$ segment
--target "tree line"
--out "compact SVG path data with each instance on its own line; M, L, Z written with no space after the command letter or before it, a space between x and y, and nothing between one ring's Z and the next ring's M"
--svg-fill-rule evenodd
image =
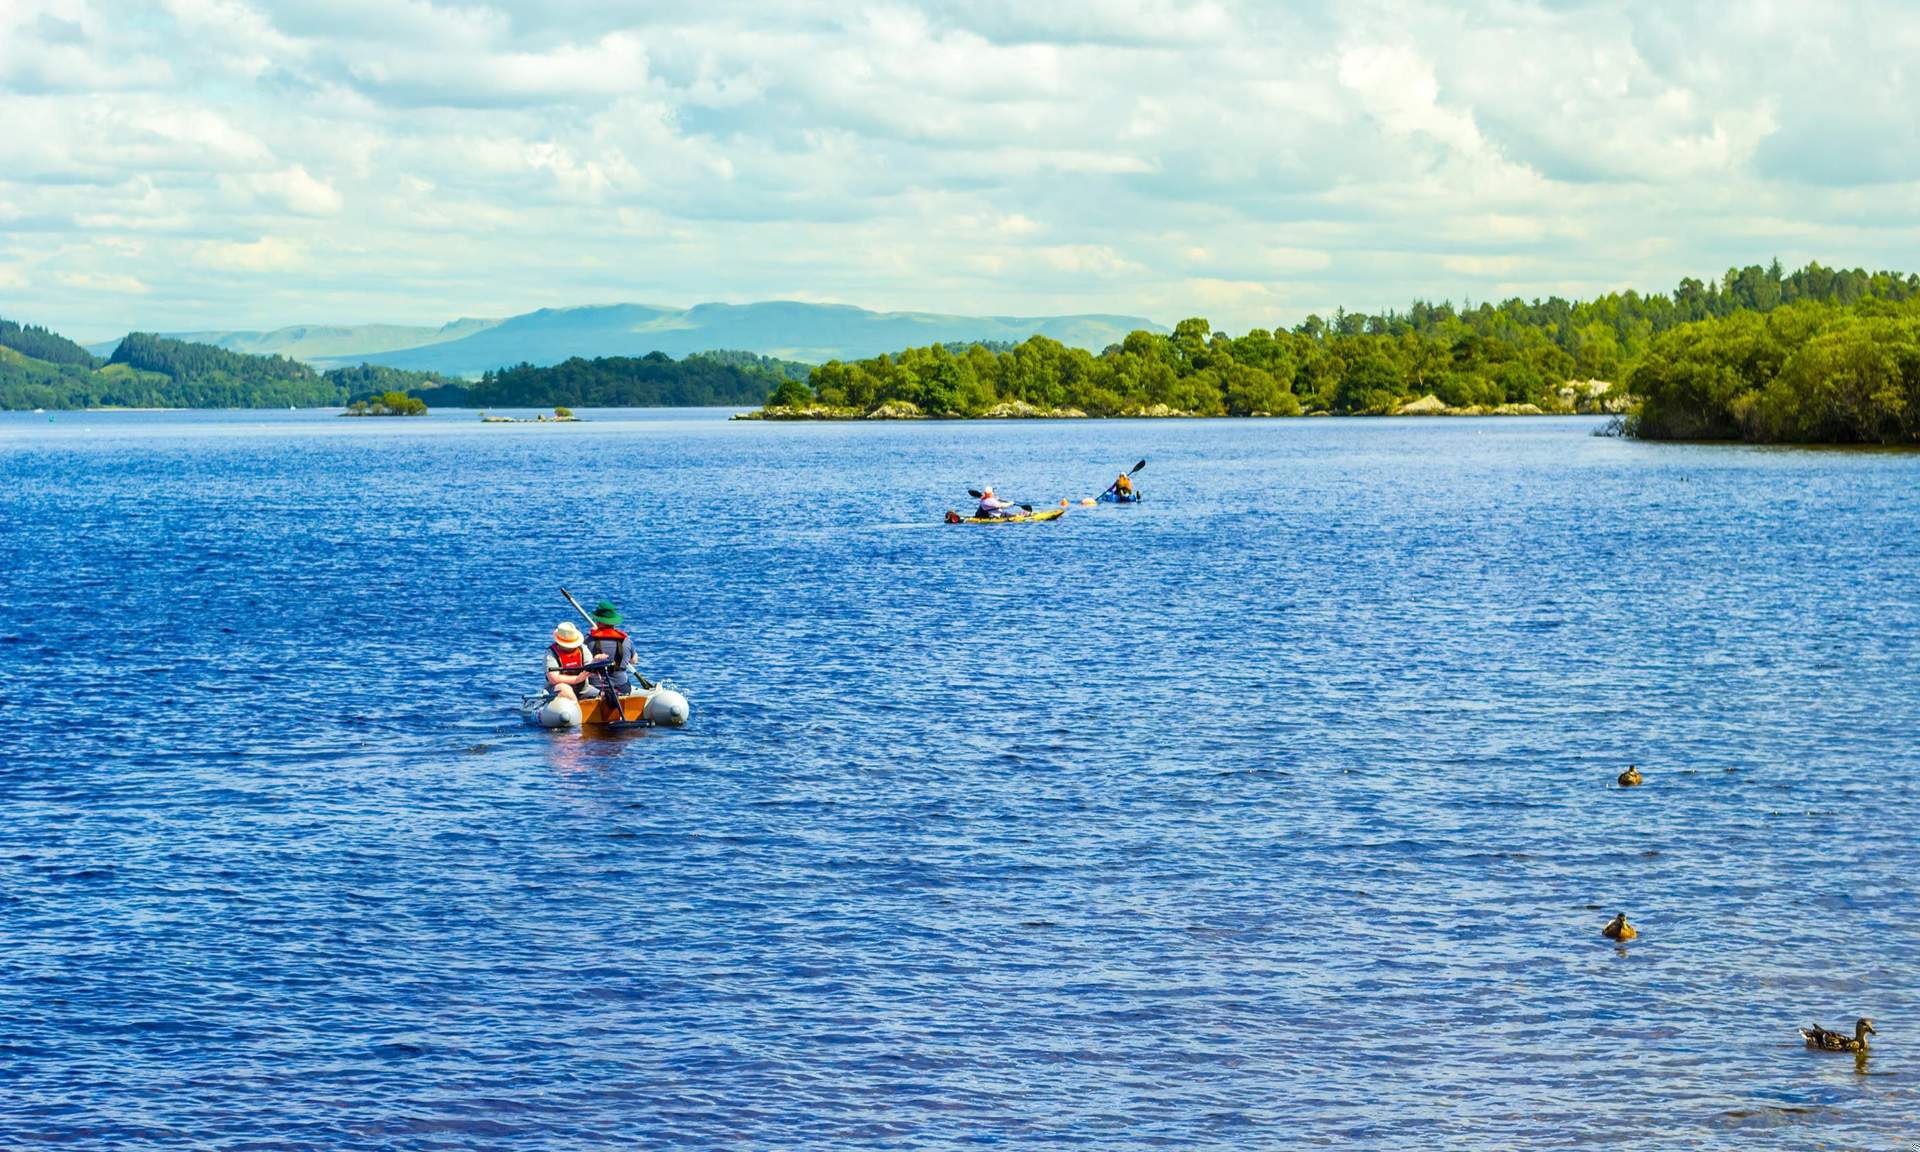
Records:
M484 373L480 380L465 387L415 392L429 403L451 403L473 407L747 406L760 403L772 386L807 374L809 366L744 352L728 351L692 354L678 361L658 351L642 357L573 358L544 368L525 363Z
M76 343L45 328L0 319L0 347L10 348L29 358L54 364L77 366L92 369L99 362L88 350Z
M1688 324L1658 338L1632 375L1629 385L1642 402L1623 430L1648 439L1740 439L1763 442L1920 444L1920 299L1868 296L1847 304L1828 301L1799 301L1767 312L1745 311Z
M488 373L472 383L431 373L362 363L321 372L284 356L253 355L146 333L128 334L104 363L77 344L46 329L0 320L0 409L74 409L107 407L251 408L266 407L337 407L396 393L443 406L687 406L756 404L777 381L806 376L809 366L746 352L720 351L692 355L678 361L658 352L642 357L577 358L547 368L524 364Z
M105 363L48 329L0 320L0 408L337 406L390 392L403 392L435 405L511 407L768 404L866 412L885 404L910 403L929 415L975 416L1009 406L1115 415L1159 411L1217 415L1389 412L1428 395L1458 409L1523 403L1560 411L1583 400L1566 382L1593 378L1621 383L1643 402L1633 429L1648 437L1913 442L1920 413L1915 327L1920 321L1920 276L1809 265L1789 274L1776 262L1733 269L1711 282L1684 278L1672 293L1613 292L1588 301L1416 302L1405 311L1311 315L1293 326L1229 335L1194 317L1167 334L1136 332L1097 354L1038 336L1014 345L944 345L813 367L742 352L572 359L546 368L523 364L488 372L476 383L367 364L321 373L286 357L249 355L144 333L129 334Z
M1671 294L1618 292L1582 302L1554 298L1459 305L1418 301L1405 311L1310 315L1291 328L1256 328L1239 337L1214 331L1204 318L1185 319L1169 335L1136 332L1097 355L1037 336L1008 349L929 347L849 362L833 361L814 369L804 384L781 382L767 398L769 406L868 410L890 403L908 403L931 415L974 416L1008 405L1077 410L1100 416L1165 410L1207 415L1388 412L1430 394L1453 408L1531 403L1545 410L1566 410L1568 380L1625 381L1660 337L1685 325L1810 302L1849 305L1865 299L1899 303L1920 297L1920 276L1827 268L1815 262L1789 275L1777 262L1731 270L1714 282L1684 278Z

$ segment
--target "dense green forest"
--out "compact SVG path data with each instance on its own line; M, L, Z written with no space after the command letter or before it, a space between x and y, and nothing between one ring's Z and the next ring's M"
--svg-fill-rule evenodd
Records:
M139 372L142 379L161 377L143 388L132 384L121 386L116 398L88 404L197 408L316 407L337 405L344 400L342 388L303 363L280 356L258 356L142 333L133 333L124 338L109 359L108 366L124 365Z
M809 366L743 352L698 353L677 361L658 351L643 357L574 358L545 368L524 364L485 373L480 380L457 392L451 389L414 392L428 402L479 407L739 406L759 403L777 383L804 377Z
M54 364L79 366L90 370L98 364L94 356L78 344L47 329L0 319L0 346L16 351L25 357Z
M390 392L421 394L437 389L462 385L461 381L444 377L434 372L409 370L363 363L329 370L324 374L326 379L339 387L350 401L377 397Z
M1920 444L1920 300L1869 297L1847 305L1828 302L1797 302L1766 313L1747 311L1686 325L1658 338L1630 378L1631 389L1641 400L1640 410L1626 421L1626 432L1653 439L1743 439L1760 442Z
M1810 302L1847 305L1866 300L1899 303L1920 297L1920 276L1827 269L1816 263L1788 275L1777 263L1732 270L1715 282L1684 279L1671 294L1611 293L1585 303L1551 298L1462 306L1417 302L1404 312L1312 314L1291 329L1255 329L1239 337L1213 331L1205 319L1183 320L1170 336L1136 332L1097 356L1038 336L1009 349L931 347L853 362L831 362L814 369L805 385L783 383L767 398L770 407L796 409L811 405L857 414L906 403L927 414L960 416L1072 409L1094 415L1170 412L1216 415L1389 412L1430 395L1455 410L1486 411L1505 405L1532 405L1546 411L1586 410L1619 398L1619 388L1599 398L1569 381L1625 381L1663 335L1687 326Z
M365 364L317 372L301 362L279 356L252 355L143 333L129 334L104 363L70 341L48 330L0 320L0 409L134 407L236 408L259 407L336 407L393 393L406 393L431 405L552 406L748 405L758 402L775 382L806 377L809 366L743 352L723 351L693 355L678 361L657 352L641 358L574 359L545 369L524 365L492 372L473 384L430 373Z

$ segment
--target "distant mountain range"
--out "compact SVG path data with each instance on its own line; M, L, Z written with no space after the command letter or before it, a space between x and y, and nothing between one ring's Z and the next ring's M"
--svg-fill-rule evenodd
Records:
M175 338L257 355L280 354L326 368L365 363L467 377L522 362L550 366L573 357L642 356L655 350L675 357L715 350L739 350L808 363L868 357L936 343L1023 340L1036 334L1096 352L1139 329L1160 333L1168 329L1140 317L1095 314L1046 317L978 317L912 312L875 312L851 306L781 301L739 305L709 303L687 308L626 304L545 309L504 319L460 319L438 328L374 324L357 326L305 325L269 331L211 331L163 334ZM88 346L99 355L111 354L117 340Z
M421 347L459 339L502 323L497 319L460 319L439 327L378 324L350 325L296 325L268 331L230 330L183 331L162 333L166 338L205 344L252 355L279 355L310 362L351 359L355 363L368 354ZM120 343L119 338L84 345L96 356L110 356Z

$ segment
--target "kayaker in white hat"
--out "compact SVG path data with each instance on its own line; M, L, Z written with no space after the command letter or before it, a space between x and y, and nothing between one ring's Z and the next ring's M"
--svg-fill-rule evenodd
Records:
M584 667L590 657L584 646L585 637L571 621L563 621L554 629L546 660L546 682L557 697L574 700L592 699L599 691L588 684L589 674Z
M997 518L1006 514L1006 510L1016 507L1013 503L998 499L992 487L988 486L982 491L978 505L977 516L983 518Z

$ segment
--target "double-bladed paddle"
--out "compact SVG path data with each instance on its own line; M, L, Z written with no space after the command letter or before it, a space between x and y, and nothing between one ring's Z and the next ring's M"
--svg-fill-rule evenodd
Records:
M1144 469L1147 463L1144 458L1136 463L1133 468L1121 475L1130 477ZM1104 492L1117 494L1118 480L1113 484ZM1095 503L1095 500L1090 499L1082 502L1088 504Z
M969 495L977 499L984 499L984 493L973 489L968 489ZM1013 506L1019 507L1031 514L1035 510L1031 504L1018 504Z

